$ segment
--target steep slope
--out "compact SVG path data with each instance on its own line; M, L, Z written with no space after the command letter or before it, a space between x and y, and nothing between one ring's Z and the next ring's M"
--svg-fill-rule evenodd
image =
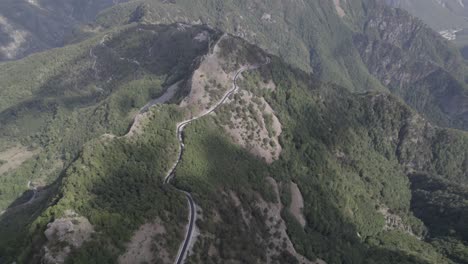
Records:
M45 0L7 0L0 3L0 61L7 60L13 60L24 57L32 53L64 45L69 37L70 38L80 25L93 21L96 15L99 11L116 4L125 1L113 0L91 0L69 1Z
M404 9L413 15L419 18L444 37L457 45L460 49L465 59L468 58L468 2L465 0L432 0L428 1L424 0L387 0L386 2L393 7Z
M387 8L383 5L376 4L368 11L363 28L363 33L355 35L354 42L371 73L390 89L392 93L398 96L433 122L442 126L468 128L468 89L465 82L466 67L460 55L456 49L428 28L417 19L411 17L401 10Z
M289 1L261 0L255 1L189 1L165 2L139 1L118 5L103 12L97 19L98 23L104 27L136 21L148 23L165 23L177 21L185 21L191 23L205 23L242 37L283 58L288 62L305 70L314 72L324 82L331 81L355 91L385 90L388 85L389 90L403 99L427 118L439 125L467 129L466 97L467 87L465 82L466 66L462 57L455 47L427 27L419 20L413 18L406 12L391 9L381 1L358 0L342 1ZM421 72L427 75L420 78Z
M288 62L307 71L312 71L321 75L326 80L332 80L355 90L365 90L378 85L366 72L365 67L359 61L359 55L355 49L349 49L346 53L342 52L345 46L352 43L352 32L349 28L337 14L333 2L328 0L310 1L281 1L277 0L237 1L190 1L186 0L176 1L148 1L140 0L115 6L102 12L97 19L97 23L104 27L111 27L117 24L126 24L130 22L159 23L169 23L183 21L189 23L205 23L235 35L240 36L272 53L280 55ZM351 14L345 17L351 19Z
M310 91L310 79L304 79L297 75L293 78L287 71L282 76L277 68L271 73L267 72L252 80L253 88L268 80L269 73L277 85L276 89L266 101L276 110L283 125L283 134L281 142L283 149L280 161L271 173L282 179L290 177L299 185L304 197L304 212L307 225L304 231L292 216L289 229L295 242L303 247L305 252L321 252L317 255L329 262L344 262L363 263L374 258L388 262L392 257L383 257L386 253L371 247L376 246L407 253L432 263L451 262L432 255L429 245L420 244L415 237L424 237L426 241L443 240L437 247L445 244L453 254L456 243L459 247L454 261L466 261L466 243L465 230L459 223L466 221L466 189L456 189L448 182L457 182L466 187L467 175L467 133L442 129L432 126L393 97L381 94L372 94L356 96L348 95L339 88L319 86ZM365 242L368 253L359 257L359 245L341 256L336 252L347 252L345 241L353 241L353 237ZM442 210L442 197L452 197L455 202L449 213ZM441 211L440 216L436 219L424 208L428 203ZM425 227L413 216L413 212L424 222ZM431 194L427 186L440 190ZM326 203L327 196L333 192L333 198ZM425 177L417 178L413 176L415 172ZM265 96L265 91L259 91L258 96ZM401 263L406 260L395 260L389 262ZM338 241L329 240L336 235ZM419 260L413 259L408 262L415 263ZM343 219L335 222L329 219Z
M420 18L437 31L468 28L468 24L465 17L468 15L468 11L466 8L467 1L463 0L430 0L426 1L418 0L385 0L389 5L407 10L415 16Z
M101 13L97 23L107 29L94 37L67 47L33 55L22 60L0 64L0 174L0 223L0 262L90 263L131 263L136 259L149 262L172 263L184 242L186 230L194 230L188 246L187 263L431 263L467 262L467 201L468 141L466 132L443 128L436 125L467 128L466 65L456 49L419 21L403 11L388 8L380 2L356 0L340 1L181 1L134 1L116 6ZM175 21L211 25L243 37L279 56L268 55L259 48L240 39L203 25L184 24L153 25ZM188 207L180 190L190 193L196 213ZM170 174L171 185L163 182L176 163L175 174ZM175 131L182 120L190 120L179 133ZM225 101L223 96L234 87L236 92ZM195 225L187 225L187 219L196 215ZM302 69L296 69L284 63L282 57Z
M468 137L466 132L444 129L431 125L397 98L380 93L353 94L338 85L321 83L315 76L287 66L281 59L267 55L257 48L238 38L225 35L212 45L210 51L184 73L188 89L174 100L178 105L154 105L137 121L140 132L124 137L105 135L87 143L77 158L56 182L34 202L8 211L1 216L2 238L7 231L11 238L2 253L6 261L56 261L64 258L73 263L87 263L91 260L101 263L123 263L130 258L165 263L172 262L183 239L188 209L183 196L171 185L165 185L162 180L177 158L176 123L192 118L217 103L233 84L233 74L243 68L270 62L257 69L251 68L238 79L239 90L211 114L190 123L184 131L184 148L181 161L175 172L174 184L178 189L190 192L197 206L196 230L187 261L191 263L308 263L325 261L329 263L446 263L466 260L466 211L466 191L464 186L468 183ZM206 39L198 30L210 31L206 27L179 25L164 28L172 34L188 34L195 41L186 47L196 46L196 39ZM111 47L127 46L146 26L137 26L104 42ZM32 210L36 213L23 220L25 233L12 236L14 219ZM160 33L150 43L175 43ZM141 234L146 230L155 234L148 241ZM130 54L142 50L138 47L125 49ZM184 58L179 51L173 59L177 61ZM138 242L145 246L137 251L133 250ZM448 207L443 205L449 200L457 202Z
M0 142L1 163L0 212L9 211L24 203L33 191L39 190L38 201L46 198L50 188L42 188L55 182L60 174L74 161L85 143L106 134L124 136L136 119L137 123L130 129L132 135L141 133L142 118L150 103L174 100L184 94L188 76L201 57L209 51L211 41L216 41L220 33L203 26L192 27L179 24L167 26L135 26L119 29L75 45L35 55L19 61L1 64L4 89L0 90L2 100L0 116L1 123ZM18 230L8 225L3 227L6 231L20 234L27 231L19 227L21 221L11 222ZM29 78L24 78L23 72L29 72Z

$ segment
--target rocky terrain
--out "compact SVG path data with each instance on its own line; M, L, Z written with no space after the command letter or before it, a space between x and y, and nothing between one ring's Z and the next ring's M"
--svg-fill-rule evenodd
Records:
M86 1L79 3L37 1L1 3L20 12L0 11L1 34L0 51L8 62L0 62L0 263L125 263L144 262L167 263L464 263L468 261L467 201L468 193L468 96L466 63L454 45L404 10L389 7L384 1L356 0L281 1L277 0L201 1ZM31 28L21 12L31 12L48 21L66 15L69 22L54 23L42 22ZM43 28L54 34L55 44L34 40ZM66 42L68 31L95 18L92 26L83 27Z

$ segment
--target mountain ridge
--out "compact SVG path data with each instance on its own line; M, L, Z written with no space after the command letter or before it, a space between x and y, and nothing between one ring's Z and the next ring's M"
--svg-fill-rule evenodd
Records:
M195 217L186 263L463 263L468 261L468 231L465 227L468 177L468 136L466 131L449 128L462 127L465 116L466 65L455 47L405 12L366 0L303 2L266 1L214 2L181 1L169 2L136 1L114 6L99 15L96 23L103 28L94 34L65 47L31 55L24 59L0 64L0 121L0 160L0 172L6 164L11 168L0 177L0 222L0 263L90 263L173 262L184 239L188 220ZM183 120L190 120L218 105L216 111L192 122L179 133L174 133ZM163 181L177 159L170 186ZM190 193L194 208L188 212L185 193ZM19 152L25 160L15 160L7 154ZM262 66L239 74L248 64ZM224 97L233 87L234 79L234 94Z
M335 82L353 91L386 90L398 95L436 124L464 129L466 125L467 114L463 107L467 99L466 95L468 88L465 82L466 66L462 57L455 47L418 20L411 17L408 13L389 8L383 1L366 1L357 0L341 3L340 7L345 13L344 17L338 14L333 1L320 1L320 3L293 3L289 6L273 1L258 1L254 3L244 3L234 6L228 1L216 9L216 3L196 3L181 1L170 3L139 1L114 6L100 14L97 19L97 23L104 27L111 25L128 23L134 15L137 11L141 21L147 23L166 23L180 20L192 23L205 23L235 35L239 35L268 51L284 58L289 63L307 71L311 71L319 75L322 80ZM402 76L411 75L417 66L401 65L403 62L392 60L386 65L378 65L377 58L369 59L369 55L363 52L363 43L354 41L364 35L372 41L381 40L380 50L371 51L371 56L378 57L382 52L390 56L396 52L391 49L399 49L403 56L414 63L430 64L444 72L445 76L439 79L450 85L442 89L435 86L433 80L423 83L402 80ZM419 90L430 98L430 103L420 102L412 93ZM452 102L462 109L455 111L446 107L451 99L445 97L458 98ZM380 25L389 24L387 29L379 31L372 23ZM392 32L393 35L379 36L383 31ZM268 12L267 2L276 13ZM302 22L288 21L297 16ZM397 68L400 76L396 76L391 72ZM314 21L310 14L315 14L318 20ZM392 78L394 83L388 84L387 78ZM392 22L402 22L403 28ZM266 29L257 29L256 23ZM309 26L297 28L301 23ZM264 42L264 38L277 40ZM402 52L406 48L411 48L409 52ZM307 10L308 14L304 14L300 9ZM376 20L377 16L384 19L380 21ZM236 19L240 14L244 19ZM206 11L214 9L211 13Z
M213 115L195 122L187 128L184 156L174 182L177 187L191 193L203 217L196 221L199 235L188 261L200 262L235 259L242 261L292 261L297 258L275 241L275 232L290 240L296 251L312 261L319 257L331 264L345 260L358 263L384 260L383 256L398 259L400 263L452 263L447 257L437 252L429 241L421 241L415 238L435 236L411 211L411 188L405 170L421 172L437 173L448 180L466 179L466 167L455 173L447 171L460 165L427 166L429 156L437 163L446 161L438 160L454 146L467 146L467 132L452 132L430 126L402 102L390 95L375 93L354 96L344 88L319 82L314 76L288 66L274 56L270 64L245 75L239 85L243 89ZM96 231L70 253L69 258L77 262L95 259L104 262L114 262L124 249L134 230L157 216L166 233L157 247L174 256L183 238L181 231L187 218L186 205L174 189L163 185L162 177L177 155L176 138L173 131L176 121L191 115L190 111L173 105L153 106L141 123L141 131L130 138L104 136L86 143L78 157L68 168L60 181L50 187L48 206L31 225L27 240L35 241L34 245L20 244L25 250L19 260L44 258L42 244L50 254L60 257L68 240L52 240L44 238L43 232L63 221L83 223L84 216ZM259 158L250 153L248 147L258 140L250 122L269 129L265 109L272 108L282 127L279 142L283 148L279 160L273 163L271 169ZM235 69L246 59L255 61L256 48L237 38L228 37L216 60L225 71ZM304 215L307 222L306 230L315 234L308 237L287 210L274 209L277 203L286 209L289 205L286 189L290 181L297 182L304 201ZM250 256L233 249L222 249L221 245L230 241L239 246L251 240L255 234L264 238L249 246ZM246 125L245 146L237 145L228 131L231 126L242 126ZM205 74L207 83L215 82L225 89L230 79L224 83L214 75L217 71L189 74L193 79ZM282 216L277 225L270 224L269 216L263 214L261 208L276 211ZM447 161L462 165L466 160L466 147L455 148L458 157ZM202 26L188 26L182 31L175 25L165 27L171 32L189 32L198 29L209 30ZM325 207L318 193L335 192L335 198ZM119 43L139 32L138 28L150 27L142 25L126 31ZM350 195L334 185L345 179L343 183L359 195ZM423 146L449 146L449 149L434 147L430 149L417 147L420 140L428 140ZM395 253L391 241L396 239L400 244L403 253ZM434 130L453 135L439 141ZM200 85L208 96L218 96L207 86ZM269 242L274 243L271 251L258 251ZM373 168L376 163L383 176L377 177ZM34 208L42 203L39 199L27 207ZM214 248L213 255L207 255L206 247ZM2 215L4 223L14 211ZM158 200L157 211L149 201ZM232 212L240 217L229 222ZM387 225L387 221L398 221L397 226ZM213 236L223 241L219 244L212 240ZM326 243L319 247L315 239ZM369 208L368 203L375 204L375 209ZM421 203L430 198L421 196ZM331 175L323 179L322 172ZM164 216L163 211L169 212L170 217ZM412 234L404 233L409 227ZM124 197L114 195L125 192ZM106 45L113 46L111 39Z

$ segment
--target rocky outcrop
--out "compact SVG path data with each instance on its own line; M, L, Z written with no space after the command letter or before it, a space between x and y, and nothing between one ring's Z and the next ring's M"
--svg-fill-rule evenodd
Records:
M55 264L64 263L67 257L73 249L76 249L82 246L82 244L90 239L94 229L90 222L86 218L81 216L70 210L66 212L64 217L57 219L53 222L49 223L44 234L47 239L47 243L43 248L43 256L42 263L46 263Z
M404 223L402 217L397 214L392 212L389 208L383 206L377 211L383 215L385 220L385 224L383 229L386 231L393 230L398 230L400 231L414 236L413 232L410 226Z
M291 199L291 203L289 207L289 211L295 218L300 224L303 228L306 226L306 221L305 217L303 213L304 204L304 200L301 192L297 184L291 181L290 185Z

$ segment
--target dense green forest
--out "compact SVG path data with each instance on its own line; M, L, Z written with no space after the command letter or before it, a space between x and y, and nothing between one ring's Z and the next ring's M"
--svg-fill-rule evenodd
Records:
M90 40L76 45L35 55L19 62L0 64L2 77L8 89L1 89L1 104L0 151L8 151L16 144L28 146L35 154L16 168L3 173L0 178L0 211L7 210L1 217L0 236L10 238L0 241L1 256L17 256L21 250L29 247L22 244L25 237L30 237L27 225L48 205L55 204L58 186L63 186L62 179L72 170L69 166L76 163L86 155L109 151L133 156L134 152L122 143L111 150L102 148L83 150L83 146L101 145L102 136L106 134L110 137L125 135L142 107L152 100L159 97L174 83L180 82L182 87L197 58L208 51L210 43L193 39L199 32L208 32L214 42L220 34L205 27L191 27L182 32L177 30L177 26L133 26L104 33ZM40 191L40 198L22 212L14 205L23 204L21 194L28 195L28 181L37 186L52 186ZM163 173L156 163L152 169L140 171L143 176L139 181L144 187L153 184L156 188ZM132 233L112 230L109 234L118 236L113 240L122 241L122 236L126 238ZM129 220L123 226L137 226L139 221ZM137 169L142 161L137 159L129 170ZM29 72L31 78L22 78L17 72ZM27 95L17 93L27 91L16 87L31 87ZM78 201L89 195L79 190ZM127 156L119 156L118 165L127 160ZM165 152L159 160L173 158ZM44 219L51 220L58 210L48 215ZM159 145L153 145L154 151L164 151ZM167 144L176 139L158 139ZM176 97L182 96L187 92L181 89ZM172 114L167 122L175 120L177 115ZM140 155L151 155L145 149ZM111 158L102 165L110 166ZM11 242L19 237L19 244ZM119 191L107 189L113 194ZM171 162L160 162L166 166ZM122 182L126 186L133 182ZM24 258L30 258L26 251ZM99 187L98 192L107 188ZM174 52L181 56L173 57ZM118 173L125 173L118 168ZM125 177L121 174L115 177Z
M190 260L197 263L215 263L232 259L246 262L265 261L270 257L262 248L270 247L278 253L272 257L279 263L294 259L285 248L273 245L277 234L264 224L268 219L267 212L259 208L259 199L273 203L280 201L286 209L292 201L287 188L279 188L279 198L266 177L271 177L283 187L292 182L297 183L304 198L304 216L308 224L303 228L287 209L280 213L287 225L287 231L297 251L311 260L319 258L331 263L449 263L466 260L466 229L465 225L466 190L449 184L457 179L466 182L467 135L463 132L438 128L430 125L398 99L390 95L377 93L353 94L334 84L320 82L315 76L286 65L277 57L269 65L245 74L239 85L257 98L263 97L271 105L283 126L280 142L283 149L279 160L270 165L232 142L222 128L234 111L253 111L239 96L219 109L217 115L204 118L190 125L184 134L186 150L176 174L176 186L192 193L204 217L197 225L202 234ZM177 252L187 215L184 197L171 187L162 184L162 179L176 157L177 145L174 129L178 120L184 120L184 111L173 105L153 107L143 129L134 139L109 135L98 137L86 143L76 159L38 201L29 206L34 218L24 216L14 208L2 217L2 234L11 234L12 230L23 230L10 240L3 240L2 253L20 261L38 257L36 245L46 242L43 233L49 222L62 216L71 209L88 219L97 231L90 240L68 258L69 263L85 263L91 259L104 263L112 263L124 252L126 243L138 227L151 219L159 217L166 227L168 240L164 244L172 256ZM233 61L224 60L226 69L259 51L249 52L252 47L234 38L231 44L236 46L235 52L224 54L225 59L231 54L242 56ZM398 225L387 229L383 209L398 220ZM273 91L258 88L271 80L276 85ZM207 255L208 248L215 248L218 254ZM123 87L145 87L144 83L140 83ZM238 202L233 202L229 195L238 196ZM248 226L243 220L246 214L250 218ZM114 94L128 94L124 88ZM118 106L135 108L125 103ZM436 187L437 192L426 192ZM423 210L429 205L434 210ZM12 223L11 218L21 220ZM449 198L451 205L446 207Z
M207 52L209 43L192 40L194 36L206 29L202 27L194 27L190 31L173 34L175 26L133 26L103 34L86 42L65 48L35 55L17 63L0 64L0 73L6 89L0 89L0 123L0 142L10 142L4 146L0 146L0 151L7 150L16 142L28 146L40 152L33 160L29 160L13 171L6 172L6 176L0 178L0 209L2 210L24 191L29 179L44 184L52 183L57 177L59 171L73 161L86 142L107 133L117 135L124 135L128 130L135 116L145 104L163 94L168 87L178 81L184 80L195 58ZM31 78L23 78L18 72L28 72ZM210 31L213 35L211 39L216 40L218 32ZM150 49L155 51L147 56ZM104 39L104 44L98 44ZM181 56L171 56L176 53Z
M313 72L320 81L335 83L355 92L374 91L389 91L399 97L425 117L437 125L468 129L467 114L464 106L468 100L466 83L467 69L463 58L457 48L431 29L418 19L412 17L404 10L388 8L381 0L352 0L339 2L346 15L340 17L337 13L334 1L325 0L311 1L297 1L263 0L259 1L239 0L218 1L214 0L201 1L179 0L175 3L141 0L114 6L101 12L97 19L97 24L106 28L127 24L128 22L159 23L170 23L183 21L187 23L203 23L241 37L271 53L279 56L288 63L308 72Z
M190 192L197 205L197 239L187 263L299 263L298 256L332 263L468 263L468 133L442 126L464 128L466 119L462 107L466 102L465 63L455 49L405 12L387 8L366 0L346 1L346 17L338 16L333 2L328 0L288 2L276 0L262 1L149 1L139 0L115 6L102 12L96 22L101 28L88 39L66 47L33 55L22 60L0 64L0 154L14 150L31 156L19 165L0 174L0 263L42 262L46 246L54 250L71 247L66 263L116 263L128 247L128 242L141 226L157 219L165 231L164 236L151 236L152 254L166 252L167 258L175 258L183 237L188 215L185 197L179 190ZM237 80L240 90L214 113L192 122L183 133L184 150L172 184L163 184L164 177L177 159L178 143L175 130L178 122L193 117L189 106L178 105L194 86L195 72L223 34L221 29L240 37L228 36L219 44L221 69L226 72L224 84L207 77L204 98L220 99L239 68L246 65L264 65L247 71ZM75 214L86 219L94 227L90 239L78 248L63 241L49 241L45 233L51 223ZM270 163L253 152L256 131L264 124L266 132L259 145L282 152ZM303 224L289 209L293 204L292 184L296 184L304 201ZM176 94L164 104L148 107L147 103L161 96L174 84L178 84ZM251 134L245 137L246 144L237 143L228 130L240 129L236 116ZM409 36L399 34L397 25L408 25ZM271 112L258 115L256 105L265 107L271 107ZM13 163L0 157L0 171ZM275 117L281 125L281 133L275 138ZM206 25L169 24L178 21ZM409 73L416 78L397 79ZM215 69L204 74L216 74Z
M447 181L452 180L466 182L467 177L468 137L465 133L435 128L435 136L430 129L424 132L425 121L418 119L413 111L391 96L379 94L351 95L339 88L328 85L310 85L310 80L281 66L274 65L270 72L251 78L254 84L271 75L278 85L278 91L266 97L284 120L290 121L282 137L283 150L282 158L273 171L280 172L279 176L292 174L295 181L299 182L306 201L305 214L311 230L292 229L291 234L305 252L322 252L317 254L329 261L338 263L351 261L355 263L370 262L374 253L375 245L392 251L398 249L411 256L419 256L420 260L438 263L450 261L439 255L442 250L440 239L436 250L428 243L421 243L417 237L428 237L428 242L442 235L436 230L442 227L446 229L460 229L459 225L467 219L463 212L466 208L466 198L448 186L443 187L443 195L455 198L454 212L459 211L449 220L444 217L434 219L433 214L422 209L414 211L418 203L429 203L428 197L416 195L422 188L415 184L414 178L406 173L412 157L433 157L415 169L431 174L436 173ZM384 205L403 218L403 224L409 226L413 235L404 234L400 231L382 232L383 217L376 209ZM463 229L450 235L446 231L443 235L458 239L459 255L466 255L466 239L461 236ZM356 244L359 240L366 243L367 253L361 253L347 243ZM322 243L332 234L336 234L337 240L331 239L330 243ZM415 140L425 140L427 144L415 144ZM337 156L338 151L343 152L345 157ZM341 258L336 252L345 252ZM433 148L424 149L428 145ZM408 262L416 262L410 258ZM360 239L355 236L357 231ZM333 198L328 197L333 192Z

